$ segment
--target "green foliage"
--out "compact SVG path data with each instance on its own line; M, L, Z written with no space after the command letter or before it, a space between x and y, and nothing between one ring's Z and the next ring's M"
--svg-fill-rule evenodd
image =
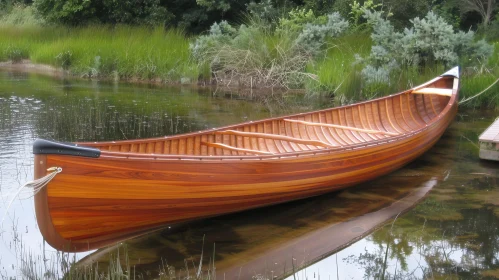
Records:
M200 64L210 64L212 72L218 83L254 87L299 87L303 82L304 76L302 72L309 58L298 54L292 37L285 33L274 34L261 26L240 26L234 34L235 29L227 27L226 23L212 25L210 34L199 38L191 47L194 56Z
M116 24L117 23L136 24L161 25L165 24L173 18L173 15L167 11L166 7L162 6L159 0L135 0L125 1L103 0L71 0L67 1L49 0L35 0L34 5L36 9L45 20L52 23L59 23L71 25L78 25L95 22Z
M318 53L326 43L327 38L338 36L347 28L348 24L337 12L328 16L328 21L322 25L307 24L299 34L299 25L294 21L286 21L276 32L262 22L254 19L249 26L243 25L236 29L224 21L212 25L209 34L198 37L196 41L190 44L192 55L199 65L209 65L213 74L223 83L231 83L235 79L239 85L244 84L252 86L273 87L301 87L309 76L304 72L306 65L312 61L314 55ZM299 18L314 19L313 14L299 11L295 14Z
M46 21L56 23L70 24L75 25L81 23L83 23L95 18L96 9L92 5L92 0L71 0L67 1L47 0L35 0L34 5L38 11Z
M336 10L333 8L335 1L327 0L303 0L303 9L308 10L313 10L315 14L320 15L324 15L329 14Z
M368 84L377 82L386 83L392 71L399 68L422 67L442 64L448 67L459 63L463 66L484 63L493 52L493 47L482 40L474 42L474 32L454 32L452 26L446 23L443 19L430 11L425 18L421 19L417 17L410 21L414 25L410 29L406 29L402 32L397 32L391 23L382 17L381 13L367 11L365 16L373 26L374 30L372 34L373 44L368 60L369 64L364 68L363 73Z
M271 0L264 0L258 3L251 1L247 6L247 10L251 17L260 19L267 22L267 23L272 24L275 20L275 19L279 17L279 11L276 7L272 2Z
M71 65L72 53L71 51L67 50L56 55L55 59L56 59L58 65L64 69L64 70L68 70L69 69Z
M72 74L83 77L92 77L96 76L121 79L152 79L163 82L177 83L186 78L197 82L200 73L197 66L190 62L189 41L182 32L173 29L165 31L163 27L152 29L144 27L117 26L113 27L101 26L93 26L81 28L43 27L0 27L0 62L10 59L7 54L17 54L13 50L21 50L21 58L29 58L35 63L46 64L68 69Z
M449 24L455 29L459 29L461 22L461 18L459 10L456 5L454 1L445 1L441 3L439 3L434 5L431 10L436 14L441 17Z
M333 6L333 11L339 12L341 16L345 18L349 18L349 14L351 10L350 4L351 6L351 0L335 0Z
M193 57L198 61L203 62L203 63L210 59L206 54L216 51L221 45L228 44L234 39L237 34L237 30L233 27L226 21L223 21L219 23L214 23L211 27L208 35L204 35L200 36L196 39L194 43L189 43L189 48Z
M390 19L393 25L397 28L402 28L410 26L411 22L407 20L416 17L423 17L429 12L432 5L439 0L413 0L409 1L391 0L383 0L383 8L388 11L393 15Z
M26 6L30 5L32 2L32 0L0 0L0 18L5 15L10 13L13 8L17 6L25 7Z
M206 7L208 11L217 10L219 10L223 12L227 12L231 8L231 4L229 1L225 0L196 0L196 1L199 6Z
M27 58L26 50L20 49L22 48L12 46L8 46L4 51L4 57L9 60L13 63L18 63L22 61L22 59Z
M365 1L362 5L358 2L354 0L352 4L350 4L351 10L349 14L350 18L351 21L354 26L358 26L362 17L365 13L366 10L372 11L376 11L378 8L382 7L382 4L376 4L372 1L374 0L369 0Z
M486 37L490 40L499 40L499 12L498 12L495 17L495 20L491 22L490 26L485 34Z
M308 24L304 27L302 32L298 36L296 40L297 44L301 48L307 53L314 55L317 55L326 43L326 38L331 37L336 37L342 34L347 29L349 25L347 21L343 19L339 13L335 12L327 16L327 20L326 24L320 25Z
M33 6L27 6L18 4L8 8L9 12L3 15L0 12L0 25L14 25L18 26L25 25L39 25L44 23L35 12Z
M317 76L317 80L313 80L306 84L307 90L310 95L326 95L335 98L336 104L347 104L364 98L360 95L362 94L360 70L360 65L355 64L355 54L369 55L371 43L370 36L363 34L347 34L347 35L328 40L328 45L333 46L326 49L326 55L315 60L313 64L309 64L307 70L311 73Z
M324 24L328 21L326 16L321 16L317 17L311 9L307 10L298 8L292 10L288 13L287 17L279 18L279 23L277 31L285 31L283 30L294 32L301 32L306 24Z

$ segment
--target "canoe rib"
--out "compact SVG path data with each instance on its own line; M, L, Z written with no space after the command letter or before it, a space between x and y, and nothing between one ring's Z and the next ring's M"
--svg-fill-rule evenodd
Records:
M297 123L305 125L314 126L321 126L335 128L349 130L367 133L372 134L381 134L393 136L399 135L399 133L390 132L386 131L372 130L364 129L355 127L338 125L323 123L310 122L297 120L288 119L284 119L284 121L289 122Z
M260 155L273 155L274 153L248 149L233 147L225 144L219 143L201 142L202 145L210 146L211 147L225 149L240 152L255 154Z
M333 147L336 145L331 145L321 141L315 140L310 140L292 137L281 135L262 133L245 132L233 130L227 130L223 131L219 131L215 132L216 134L233 135L241 136L246 137L251 137L264 138L276 140L281 140L291 142L295 142L301 144L307 145L311 145L325 147Z
M35 195L35 209L40 230L47 242L55 248L67 251L83 251L102 247L168 225L290 201L323 194L370 180L395 170L415 159L434 145L457 114L459 80L455 76L443 75L415 88L396 94L356 104L238 124L186 134L146 139L85 143L77 145L99 149L101 154L96 158L54 153L49 149L36 150L35 159L35 179L45 176L47 167L57 166L63 169L43 190ZM434 89L452 89L452 96L436 94ZM431 88L432 94L418 94L422 88ZM325 142L328 146L313 145Z

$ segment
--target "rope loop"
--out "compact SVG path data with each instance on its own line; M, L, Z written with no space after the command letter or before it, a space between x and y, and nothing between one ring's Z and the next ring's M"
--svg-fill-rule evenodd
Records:
M10 208L12 204L24 188L29 188L33 189L33 196L37 194L40 191L58 174L62 172L62 168L60 167L51 167L47 169L48 172L52 172L43 177L26 183L19 188L9 203L7 207L3 218L0 224L1 227L1 225L5 219Z

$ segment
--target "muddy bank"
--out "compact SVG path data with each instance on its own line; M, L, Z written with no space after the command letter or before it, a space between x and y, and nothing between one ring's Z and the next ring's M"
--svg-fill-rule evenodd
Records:
M30 60L23 60L20 62L15 62L10 61L4 62L0 62L0 70L17 71L32 73L43 74L52 76L59 77L67 75L70 75L70 72L62 69L63 68L57 68L49 65L37 64L32 63Z

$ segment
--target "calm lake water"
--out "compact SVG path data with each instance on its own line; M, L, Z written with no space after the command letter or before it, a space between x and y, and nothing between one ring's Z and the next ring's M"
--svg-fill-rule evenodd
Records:
M138 278L152 278L171 273L181 277L195 271L201 262L203 273L213 272L220 279L319 279L355 279L490 278L499 277L499 163L478 160L477 136L492 122L498 112L460 110L455 121L435 147L416 161L395 173L343 191L309 199L200 221L159 231L106 248L83 254L61 254L45 244L38 230L30 192L25 190L9 205L18 187L33 178L31 146L36 137L67 141L92 141L143 138L188 132L267 117L327 107L330 100L311 100L295 95L246 98L216 91L69 80L39 76L35 74L0 72L0 220L0 277L35 275L41 278L61 277L67 261L76 261L79 267L97 261L101 270L118 258L126 260Z

